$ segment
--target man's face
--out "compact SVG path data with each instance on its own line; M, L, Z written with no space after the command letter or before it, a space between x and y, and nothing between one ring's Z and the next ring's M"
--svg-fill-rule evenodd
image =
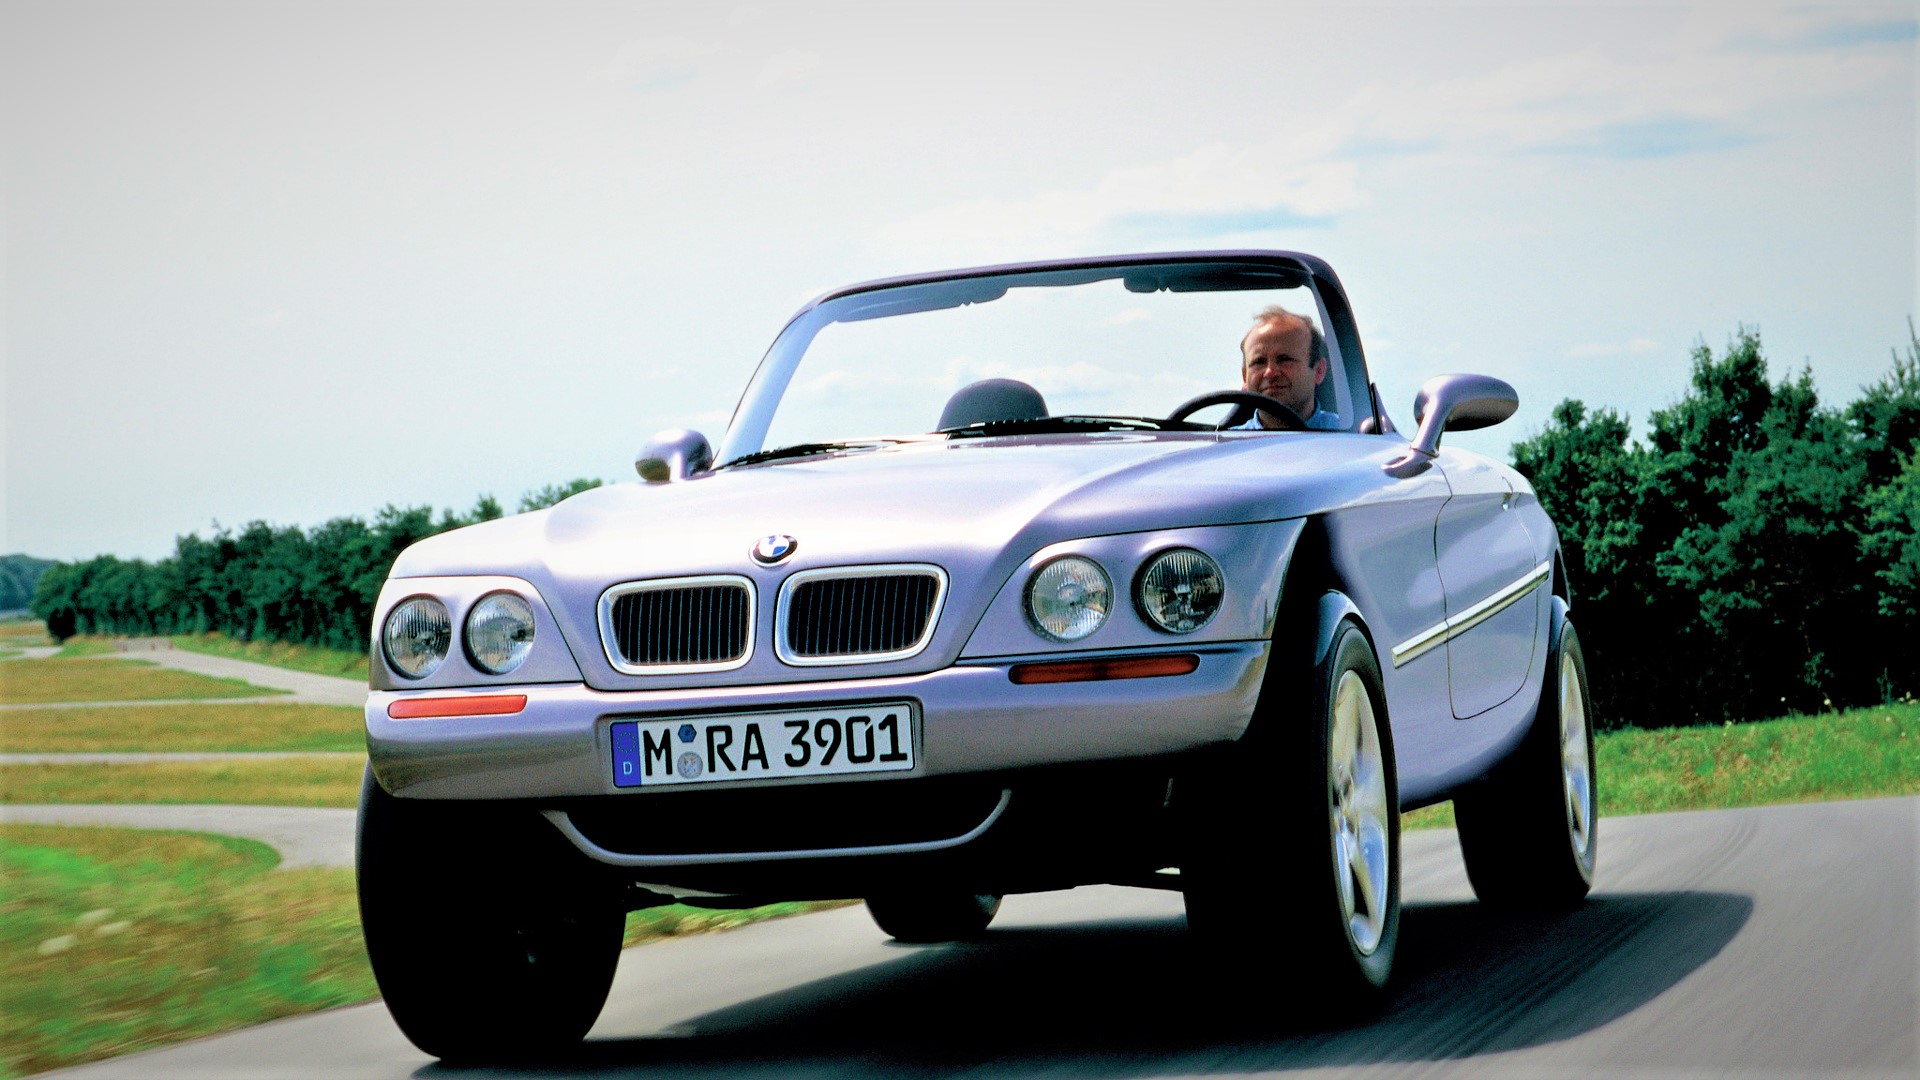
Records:
M1255 327L1243 340L1243 384L1247 391L1264 394L1290 406L1304 418L1315 412L1315 390L1326 374L1326 364L1309 365L1311 333L1304 321L1289 318L1268 321Z

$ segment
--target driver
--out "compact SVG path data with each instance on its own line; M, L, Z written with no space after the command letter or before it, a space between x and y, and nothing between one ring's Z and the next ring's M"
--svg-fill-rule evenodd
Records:
M1343 430L1345 426L1337 413L1318 407L1316 389L1328 376L1328 351L1323 333L1307 318L1275 304L1259 311L1241 343L1243 386L1246 391L1265 395L1293 408L1312 430ZM1252 418L1234 428L1249 430L1280 428L1280 424L1267 413L1256 410Z

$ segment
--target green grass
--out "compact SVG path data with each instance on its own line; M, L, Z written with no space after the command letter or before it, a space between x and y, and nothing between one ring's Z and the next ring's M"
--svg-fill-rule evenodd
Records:
M1721 726L1605 732L1596 737L1596 770L1601 816L1920 794L1920 703L1902 702L1866 709ZM1403 828L1453 827L1454 819L1450 803L1405 814Z
M239 642L217 633L174 635L168 638L176 647L191 651L244 660L317 674L345 677L364 682L368 676L369 655L366 650L339 650L310 645L268 641Z
M269 873L278 856L255 841L181 833L117 829L0 825L0 865L6 885L0 903L0 946L6 954L6 978L0 981L0 1071L21 1075L132 1052L310 1011L370 999L376 993L359 934L351 869L305 869Z
M135 708L93 707L25 708L0 712L0 752L354 751L364 749L364 711L348 706L284 703L186 703Z
M67 659L111 655L115 655L121 652L115 639L107 637L87 636L75 636L62 643L59 652L52 658L59 659Z
M321 757L99 765L33 763L0 765L0 802L32 804L65 803L158 804L235 804L356 808L365 759L358 755L344 758Z
M15 659L0 666L0 704L43 704L47 703L128 700L165 700L269 696L286 692L255 686L237 679L216 678L189 672L161 668L141 660L77 659Z
M120 1055L282 1017L369 999L377 994L362 948L351 870L318 868L267 873L277 860L270 849L253 841L183 833L94 828L0 825L0 865L7 888L0 898L0 945L9 961L0 992L0 1074L24 1074ZM626 944L727 928L837 906L847 902L782 903L743 911L713 911L677 906L637 911L628 917Z

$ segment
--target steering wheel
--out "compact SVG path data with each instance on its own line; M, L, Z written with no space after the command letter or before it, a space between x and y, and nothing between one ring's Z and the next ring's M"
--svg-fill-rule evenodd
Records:
M1200 395L1180 404L1166 419L1167 423L1181 422L1188 416L1205 408L1222 404L1233 404L1237 406L1233 413L1217 426L1215 430L1225 430L1247 421L1256 410L1267 413L1278 421L1282 430L1309 431L1307 423L1295 410L1283 403L1266 395L1242 390L1212 392Z

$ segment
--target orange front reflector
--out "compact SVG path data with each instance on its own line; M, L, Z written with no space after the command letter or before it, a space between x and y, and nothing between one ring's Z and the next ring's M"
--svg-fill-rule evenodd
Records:
M1199 657L1193 654L1175 654L1145 657L1020 664L1009 669L1010 680L1017 684L1034 684L1125 679L1180 675L1192 672L1199 666Z
M439 697L401 699L391 702L387 708L388 717L396 719L427 718L515 714L524 710L527 700L526 695L508 695Z

